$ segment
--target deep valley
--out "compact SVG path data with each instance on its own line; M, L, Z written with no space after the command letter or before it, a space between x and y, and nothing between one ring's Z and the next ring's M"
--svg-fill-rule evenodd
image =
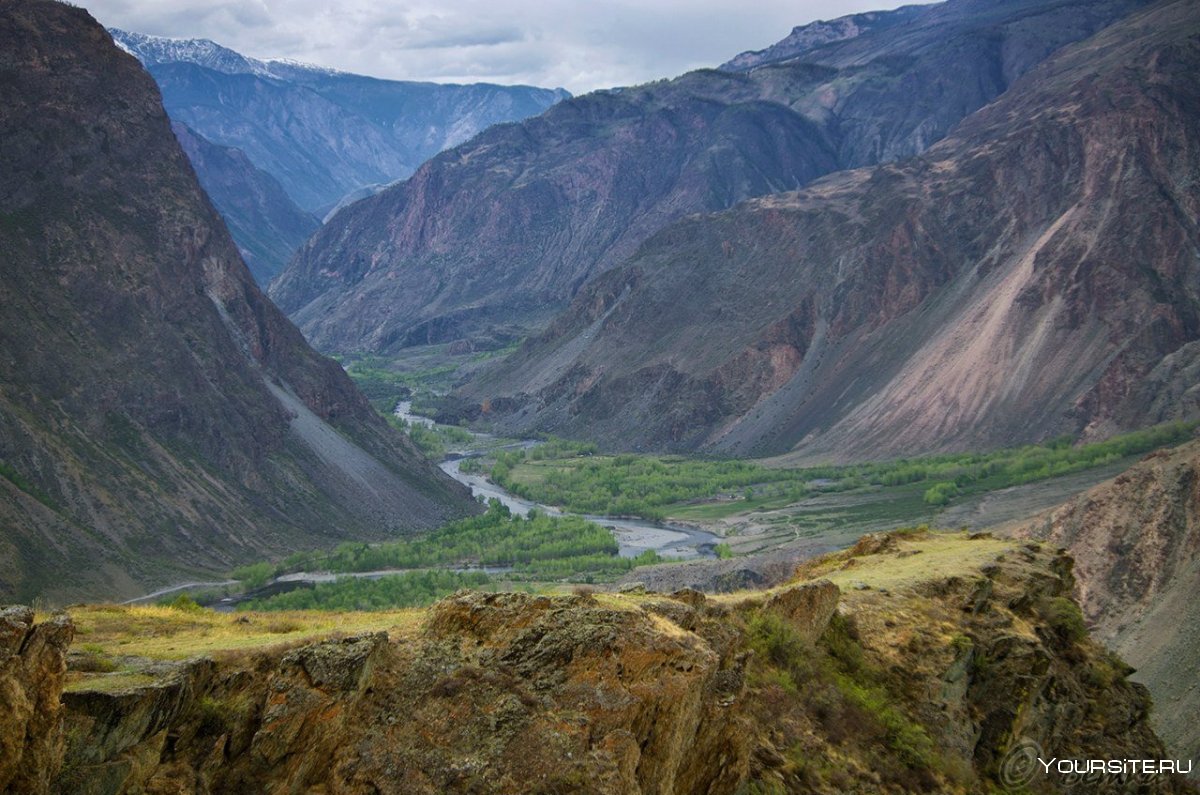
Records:
M182 0L0 0L0 792L27 795L511 793L644 795L1197 793L1200 776L1200 5L1192 0L948 0L818 20L820 2L797 2L773 44L739 26L780 12L771 3L743 8L719 30L720 58L688 36L729 11L724 5L582 4L566 15L535 3L358 5L316 11L296 0L191 8ZM678 52L688 50L687 73L622 87L604 77Z

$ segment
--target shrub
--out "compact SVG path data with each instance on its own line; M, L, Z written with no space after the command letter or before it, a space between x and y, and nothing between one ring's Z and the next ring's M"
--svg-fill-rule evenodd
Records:
M936 483L925 491L923 498L926 504L937 507L947 505L953 497L957 495L959 491L959 487L957 483L953 481L944 481Z
M246 589L254 589L264 585L275 575L275 568L269 563L261 562L236 568L231 574L232 578L241 582Z
M235 711L229 704L204 695L197 701L195 709L196 731L199 736L216 736L226 733L232 725Z
M1042 599L1039 604L1039 612L1048 625L1064 640L1077 643L1087 638L1087 628L1080 608L1073 600L1063 597L1051 597Z
M165 602L165 606L177 610L185 612L196 612L204 609L201 605L196 602L189 594L183 593Z
M759 613L750 620L750 645L757 653L778 667L787 670L804 655L805 644L793 628L782 618L772 613Z

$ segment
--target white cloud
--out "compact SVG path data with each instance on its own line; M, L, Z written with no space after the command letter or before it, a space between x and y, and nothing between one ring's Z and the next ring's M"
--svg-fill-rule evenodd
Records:
M762 48L784 37L796 25L871 9L896 7L895 0L762 0L749 5L728 0L447 0L347 0L334 4L312 0L85 0L86 7L103 24L143 33L184 38L208 38L247 55L260 58L290 58L342 70L388 78L448 82L491 82L562 86L577 94L596 88L639 83L721 63L741 51Z

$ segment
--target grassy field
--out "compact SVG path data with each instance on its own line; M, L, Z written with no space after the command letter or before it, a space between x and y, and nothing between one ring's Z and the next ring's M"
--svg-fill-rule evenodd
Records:
M798 576L805 580L830 579L844 592L853 592L863 584L873 589L904 592L927 582L932 575L945 578L975 571L998 556L1014 551L1019 543L1010 539L971 536L963 532L941 532L917 530L899 533L895 550L885 554L854 557L849 552L830 555L810 562L798 569Z
M423 610L409 609L349 614L335 611L309 611L237 614L219 613L202 609L181 609L163 606L94 605L73 607L68 611L76 625L75 649L112 660L128 655L164 660L175 660L315 639L343 631L367 632L385 631L394 637L408 636L419 628Z

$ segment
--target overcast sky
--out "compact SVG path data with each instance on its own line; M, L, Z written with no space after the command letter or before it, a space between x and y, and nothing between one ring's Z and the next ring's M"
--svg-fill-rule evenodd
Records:
M376 77L454 82L523 83L568 89L574 93L674 76L693 68L717 65L745 49L760 49L786 36L794 25L902 4L888 0L545 0L288 0L81 0L102 24L137 32L181 38L208 38L247 55L260 58L289 58Z

